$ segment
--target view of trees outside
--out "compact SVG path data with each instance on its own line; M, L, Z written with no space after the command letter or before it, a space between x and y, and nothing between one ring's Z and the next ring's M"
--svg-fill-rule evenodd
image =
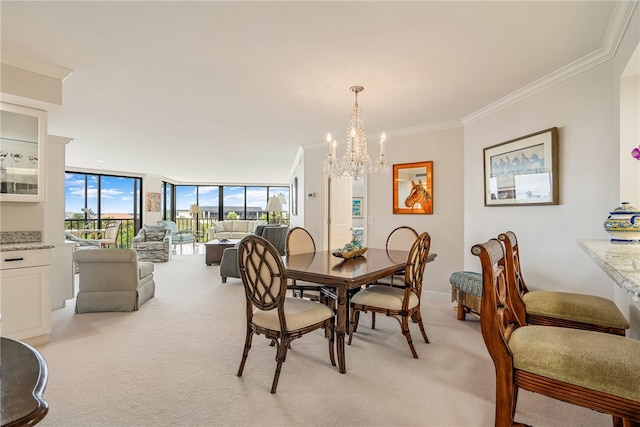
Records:
M174 219L180 230L191 230L198 235L200 241L206 241L206 229L212 226L213 221L230 218L237 219L257 219L289 223L289 187L252 186L184 185L175 185L163 182L162 203L165 219ZM133 177L67 172L65 176L65 228L82 238L94 238L98 236L94 230L104 229L107 223L115 220L121 224L121 228L118 243L118 247L131 247L131 243L141 224L143 201L143 195L141 190L142 178ZM269 197L281 195L286 202L282 204L282 213L266 212ZM196 219L190 212L191 205L198 205L201 212ZM175 197L175 215L172 211L172 204ZM221 202L221 194L225 195Z
M65 173L65 230L87 230L73 232L80 237L97 237L97 235L89 230L104 229L107 223L115 220L121 224L118 242L118 247L130 247L132 239L140 225L142 200L141 191L141 178L79 173Z

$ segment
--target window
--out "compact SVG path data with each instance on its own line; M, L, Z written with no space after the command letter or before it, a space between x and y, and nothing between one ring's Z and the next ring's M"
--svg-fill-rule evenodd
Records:
M99 230L104 228L108 222L115 221L119 222L121 226L118 241L118 247L131 247L131 242L141 225L142 199L142 179L133 177L67 172L65 176L65 229L80 230Z

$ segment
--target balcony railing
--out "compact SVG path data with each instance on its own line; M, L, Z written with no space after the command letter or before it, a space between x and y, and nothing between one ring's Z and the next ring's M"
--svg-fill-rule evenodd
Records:
M132 248L133 237L136 235L135 224L135 220L131 219L116 220L112 219L102 219L103 227L100 227L97 219L92 220L74 219L65 219L65 230L73 229L90 230L104 228L107 222L119 222L121 225L117 242L117 248ZM198 242L207 242L208 238L206 230L212 227L215 220L205 218L197 220L190 218L176 218L176 225L179 231L186 230L192 232L197 238ZM91 233L88 232L78 237L89 238ZM288 223L288 217L286 222Z

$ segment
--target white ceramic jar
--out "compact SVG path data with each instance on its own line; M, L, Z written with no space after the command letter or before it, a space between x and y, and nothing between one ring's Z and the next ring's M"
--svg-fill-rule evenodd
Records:
M611 242L616 243L640 243L640 211L632 206L627 202L622 202L622 205L613 210L604 222L604 230L612 236Z

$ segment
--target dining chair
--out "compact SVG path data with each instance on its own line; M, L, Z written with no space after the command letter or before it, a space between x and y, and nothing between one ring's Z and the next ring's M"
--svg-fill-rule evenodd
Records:
M562 327L523 324L513 310L513 302L519 292L515 277L507 272L504 248L496 238L472 247L471 253L480 258L482 269L481 330L486 347L494 363L496 375L495 427L503 427L524 424L515 423L518 389L522 389L611 415L614 426L640 426L640 341L616 335Z
M354 333L357 329L360 311L364 312L381 313L394 318L399 321L402 331L406 338L414 358L419 358L413 344L409 328L409 322L410 318L418 324L425 343L429 343L421 317L421 298L424 272L428 257L431 241L429 234L424 232L415 240L410 250L406 263L404 279L405 287L401 288L385 285L373 285L361 290L351 298L350 330L348 344L351 344Z
M388 251L396 250L405 251L409 251L419 235L416 230L408 226L400 226L391 231L387 237L385 244L385 249ZM404 278L404 270L395 274L376 281L376 284L383 284L403 288L405 287ZM371 325L372 329L375 329L375 312L371 312Z
M121 224L120 222L109 222L105 227L104 237L96 240L100 241L102 248L107 248L111 246L117 249L117 240L119 236Z
M272 394L276 392L282 365L285 361L290 342L317 329L324 328L325 337L329 342L329 353L331 364L336 367L334 351L335 317L333 310L324 304L301 298L286 297L288 280L283 262L280 254L273 244L261 237L253 234L242 239L238 246L238 266L245 291L247 327L246 338L242 358L237 375L241 377L254 334L262 334L276 345L277 349L276 359L277 365L271 389Z
M301 227L292 227L287 234L285 244L285 256L293 255L305 253L316 253L316 248L314 240L310 233L305 229ZM293 295L301 298L305 297L305 293L311 299L318 301L322 299L321 290L321 285L308 282L302 283L292 279L287 288L293 291Z
M576 329L583 329L625 336L625 330L630 328L630 324L613 301L602 297L583 294L541 290L531 291L527 288L522 274L519 253L518 241L514 232L508 231L497 236L503 245L505 250L507 274L511 276L517 285L517 291L514 296L514 313L523 324L561 326Z

